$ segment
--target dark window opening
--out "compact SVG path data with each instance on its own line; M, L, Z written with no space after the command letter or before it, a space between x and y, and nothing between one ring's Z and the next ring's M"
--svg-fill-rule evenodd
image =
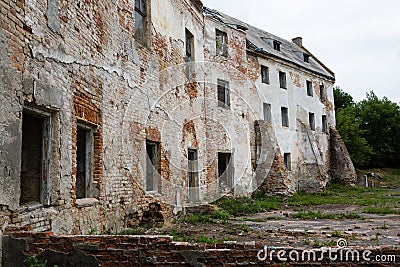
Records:
M289 121L288 112L288 108L282 107L281 109L282 125L284 127L289 127Z
M264 120L267 124L271 124L272 122L271 105L272 104L264 103L263 106L263 112Z
M147 0L135 0L135 9L134 13L135 23L135 30L134 37L137 41L143 45L147 44L146 43L146 38L147 18Z
M229 93L228 82L227 81L219 80L217 81L218 99L218 106L220 107L229 108L230 104L230 97Z
M186 73L187 79L191 79L193 74L193 66L192 62L194 61L194 37L192 33L186 29L185 36L186 56Z
M313 113L309 113L309 123L311 130L315 131L315 114Z
M284 153L284 162L285 166L288 171L291 171L291 154L289 153Z
M218 168L219 184L219 188L224 192L228 192L232 190L234 185L233 180L233 154L231 153L218 153Z
M77 140L76 163L76 198L79 199L91 197L90 191L90 187L92 179L92 165L93 143L93 133L91 129L85 126L77 126Z
M159 144L147 141L146 144L146 150L147 154L146 161L146 191L151 192L159 192L160 180L159 170L160 160Z
M310 55L309 55L305 53L303 54L304 62L309 63L310 57Z
M192 149L188 149L188 173L189 197L189 201L192 202L198 201L199 197L199 188L198 161L198 155L197 150Z
M281 49L281 43L278 41L274 40L273 43L273 48L278 51L282 50Z
M327 117L326 115L322 115L322 132L327 133L327 127L328 129L327 124Z
M227 33L224 32L217 29L216 30L216 51L217 55L224 56L226 57L227 55Z
M261 66L261 71L262 83L267 84L269 84L269 68L265 66Z
M279 72L279 78L280 84L280 88L286 89L287 87L286 77L286 73L284 72Z
M309 96L313 96L313 91L312 82L310 81L306 81L307 95Z
M44 117L25 111L23 112L22 133L21 167L20 184L21 189L20 204L22 205L30 203L37 203L48 204L46 201L47 192L46 187L48 175L48 167L49 137L50 132L49 125L49 118Z
M322 101L326 100L326 96L324 84L320 84L320 100Z

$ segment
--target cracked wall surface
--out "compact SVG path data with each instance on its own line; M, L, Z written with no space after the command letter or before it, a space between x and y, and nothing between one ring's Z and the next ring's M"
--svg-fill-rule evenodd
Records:
M287 41L281 46L291 48L284 53L266 52L268 45L275 37L221 13L204 8L199 1L179 0L148 0L147 18L149 23L145 30L146 41L142 44L135 39L134 0L111 1L1 0L0 44L1 71L0 82L0 230L6 225L21 226L29 225L35 231L52 231L58 234L116 233L125 228L141 224L151 216L164 220L187 205L198 205L189 202L188 149L195 150L197 154L198 203L211 201L221 196L219 177L218 153L230 153L233 189L229 193L237 196L250 194L259 187L262 192L272 194L289 194L305 189L316 191L324 187L329 180L330 160L329 134L323 128L321 117L325 114L328 126L334 126L333 91L334 75L315 58L310 65L299 63L296 53L310 53L304 48ZM47 196L45 202L20 205L21 188L20 175L21 171L22 127L24 110L31 110L50 121L50 139L46 145L48 156L43 183ZM93 135L93 147L91 151L90 190L83 199L77 198L77 143L79 126L89 128ZM158 176L160 180L158 192L146 192L146 140L159 144ZM229 106L222 107L218 102L218 80L226 81L228 85ZM218 55L216 30L226 33L226 55ZM271 124L264 125L263 103L271 104ZM289 109L289 127L281 127L281 106ZM269 67L269 84L262 83L260 65ZM190 62L188 62L186 41L188 31L193 37ZM282 90L279 85L278 72L286 72L287 88ZM316 130L310 130L307 118L310 112L315 114ZM307 96L306 81L311 81L314 89L313 97ZM291 154L291 169L286 169L283 153ZM322 83L327 96L321 98L319 87ZM298 51L288 58L292 50Z

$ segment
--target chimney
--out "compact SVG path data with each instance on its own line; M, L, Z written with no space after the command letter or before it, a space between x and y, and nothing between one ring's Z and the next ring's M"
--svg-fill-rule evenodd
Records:
M302 47L302 37L297 37L295 38L294 39L293 37L292 42L296 44L300 47Z

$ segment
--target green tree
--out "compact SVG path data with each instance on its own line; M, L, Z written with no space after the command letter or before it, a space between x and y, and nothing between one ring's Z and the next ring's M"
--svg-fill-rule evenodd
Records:
M356 115L356 106L348 106L343 108L336 112L336 126L348 150L352 160L356 167L361 168L367 167L370 162L372 154L372 150L370 146L365 138L363 138L365 131L360 128L361 121Z
M360 127L362 131L361 135L365 138L372 149L373 153L371 158L370 167L394 167L399 166L400 162L400 108L398 104L391 101L385 97L379 99L372 90L367 96L366 99L357 104L355 112L360 123Z
M355 103L352 96L346 92L345 92L339 87L335 87L333 91L334 95L335 103L335 111L338 111L342 109L347 107L354 106L355 104Z

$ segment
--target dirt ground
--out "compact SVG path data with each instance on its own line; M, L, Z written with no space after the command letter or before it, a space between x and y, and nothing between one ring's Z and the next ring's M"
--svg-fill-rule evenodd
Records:
M305 220L295 219L290 216L298 211L294 209L287 209L271 212L267 212L241 217L237 217L228 221L217 221L213 223L190 224L188 223L174 223L157 230L150 230L150 234L165 234L174 235L177 241L199 242L199 238L206 242L239 241L247 242L256 241L263 241L265 245L277 247L309 248L326 246L331 247L336 246L339 239L344 238L350 247L362 247L366 248L387 247L398 249L400 248L400 215L375 215L362 213L362 207L358 206L338 205L311 206L309 209L313 211L319 211L326 214L331 213L348 213L355 212L366 218L363 220L335 220L327 219Z

